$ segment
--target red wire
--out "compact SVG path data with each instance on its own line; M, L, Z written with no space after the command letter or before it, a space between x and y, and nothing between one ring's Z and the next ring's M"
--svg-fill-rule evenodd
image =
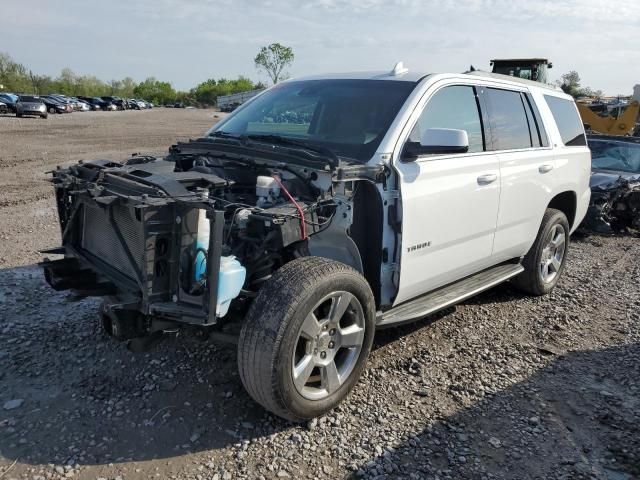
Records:
M302 239L305 240L308 238L306 228L306 224L305 220L304 213L301 207L292 196L276 175L272 175L289 200L293 203L297 210L300 216L300 220Z

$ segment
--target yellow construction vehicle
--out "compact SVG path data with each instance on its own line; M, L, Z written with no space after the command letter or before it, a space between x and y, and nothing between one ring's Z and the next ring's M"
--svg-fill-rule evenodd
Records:
M636 123L638 120L640 112L640 103L637 101L633 101L616 116L609 115L603 116L596 113L586 104L579 102L577 104L583 123L588 126L591 131L608 135L623 136L633 135L636 128Z

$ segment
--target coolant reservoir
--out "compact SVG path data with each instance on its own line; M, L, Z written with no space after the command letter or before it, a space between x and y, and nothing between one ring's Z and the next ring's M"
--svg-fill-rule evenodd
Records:
M217 304L216 313L218 317L222 317L227 314L231 301L239 295L245 280L246 274L246 270L236 258L235 256L223 256L220 260L219 280L218 287Z
M258 207L262 207L267 204L272 204L277 200L280 194L280 187L275 178L268 176L258 176L256 180L256 196L258 197L257 204Z

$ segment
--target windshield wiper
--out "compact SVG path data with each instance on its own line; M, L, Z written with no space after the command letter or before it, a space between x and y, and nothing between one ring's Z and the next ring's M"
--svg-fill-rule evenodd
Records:
M338 167L339 162L339 158L336 153L327 148L310 144L304 141L292 139L278 135L272 134L246 134L240 135L234 134L220 130L217 130L208 135L210 137L233 140L246 145L247 141L257 141L287 147L294 147L298 150L304 150L306 154L305 158L317 161L322 161L316 156L320 155L324 161L327 161L332 168Z
M301 140L297 140L273 134L248 134L241 137L251 140L256 141L266 142L278 145L295 147L318 154L328 160L331 167L336 167L339 163L339 158L335 152L325 147L317 146Z

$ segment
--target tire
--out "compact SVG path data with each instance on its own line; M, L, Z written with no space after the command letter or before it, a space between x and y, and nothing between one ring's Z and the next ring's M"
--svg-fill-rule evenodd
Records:
M39 116L43 119L47 119L48 117L48 116L46 113Z
M21 118L23 117L23 114L21 113L16 113L16 117Z
M51 114L55 114L56 112L55 108L54 107L50 107L48 110L49 113Z
M289 420L299 422L322 415L335 407L348 395L359 379L372 345L375 327L375 303L370 287L360 273L345 264L319 257L301 257L283 266L263 286L251 306L240 334L238 349L238 368L243 385L252 398L270 412ZM294 382L294 369L298 367L309 375L301 374L298 382ZM334 307L345 313L334 315L332 320L329 314ZM317 362L326 362L327 366L318 366ZM316 336L310 335L306 334L313 330Z
M554 209L547 209L543 217L539 232L533 245L525 257L522 263L525 270L513 280L514 286L525 293L535 296L542 296L550 293L558 283L565 266L570 240L569 234L570 228L566 215L561 211ZM559 235L563 235L563 242L559 242ZM549 275L545 275L545 268Z

